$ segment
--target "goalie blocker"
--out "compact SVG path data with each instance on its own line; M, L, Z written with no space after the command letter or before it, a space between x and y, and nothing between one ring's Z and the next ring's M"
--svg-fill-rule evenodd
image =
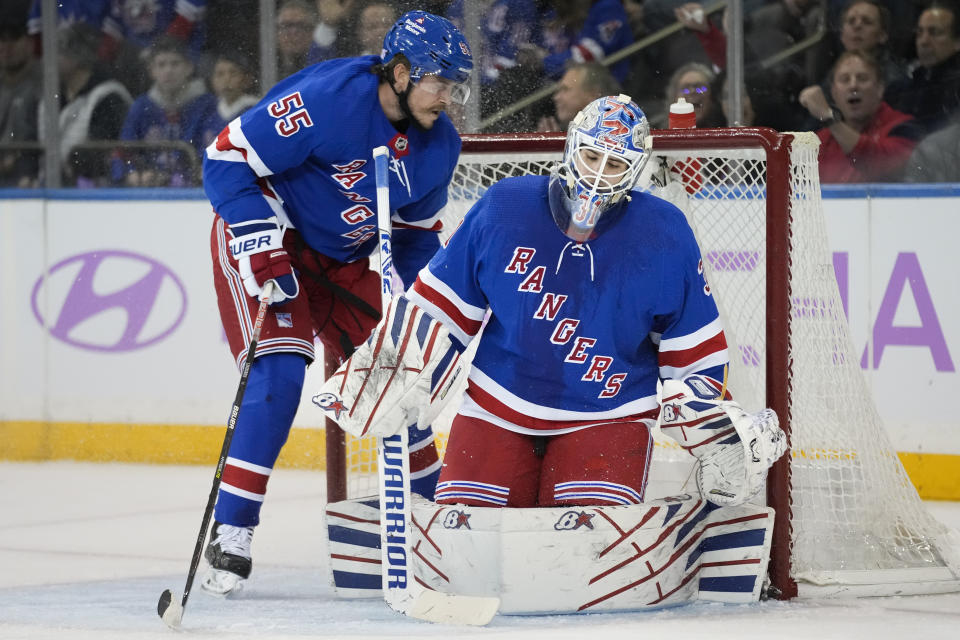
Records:
M355 436L391 436L413 424L426 429L450 399L450 391L461 370L460 355L464 349L441 324L403 296L397 296L391 301L386 314L371 336L323 385L312 401L321 408L345 431Z

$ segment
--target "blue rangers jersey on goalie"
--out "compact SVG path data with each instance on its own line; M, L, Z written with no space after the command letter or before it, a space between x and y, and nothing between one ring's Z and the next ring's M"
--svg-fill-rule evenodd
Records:
M409 284L438 247L439 212L447 201L447 187L459 157L460 137L444 112L427 132L411 126L405 133L398 132L384 114L378 98L378 78L370 68L381 61L375 56L330 60L302 70L277 84L260 102L230 123L205 150L203 166L205 191L216 212L231 225L278 216L280 224L295 227L312 249L341 262L351 262L370 255L376 248L376 189L371 149L385 144L390 150L390 198L394 222L394 262L401 278Z
M554 434L624 420L654 420L658 409L656 393L658 378L683 378L696 372L721 381L728 360L727 347L713 295L704 277L698 245L682 213L671 204L652 195L634 191L621 217L606 231L587 243L575 243L560 231L550 215L546 175L508 178L491 187L466 216L462 225L422 271L407 296L450 330L465 345L479 333L489 310L469 375L469 386L460 412L521 433Z

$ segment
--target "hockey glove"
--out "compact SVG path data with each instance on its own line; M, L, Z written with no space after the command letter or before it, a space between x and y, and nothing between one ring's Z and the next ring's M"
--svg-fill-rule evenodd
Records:
M776 414L768 408L754 414L747 413L734 401L721 401L716 386L700 376L690 376L682 381L668 380L663 381L661 412L661 431L672 437L699 460L697 482L702 496L714 504L725 506L742 504L755 496L765 484L767 470L786 450L786 436L780 428Z
M259 299L264 285L272 279L275 283L269 304L276 304L295 297L299 294L299 286L292 268L290 256L283 246L283 232L275 217L265 220L255 220L231 227L234 238L229 242L231 253L238 263L239 272L248 295Z

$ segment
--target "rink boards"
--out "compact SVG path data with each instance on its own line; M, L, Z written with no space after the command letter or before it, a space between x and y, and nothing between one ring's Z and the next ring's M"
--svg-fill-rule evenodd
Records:
M0 314L0 368L0 459L73 459L204 463L214 457L238 379L217 316L209 255L210 207L198 191L53 192L48 199L12 191L0 192L3 298ZM957 359L960 352L960 288L954 283L956 239L960 234L960 188L930 187L826 188L825 201L835 271L850 322L854 346L890 436L923 496L960 499L960 440L955 435L958 421L945 400L960 393ZM296 423L299 428L283 453L286 464L316 468L323 466L322 416L315 412L306 393ZM318 386L321 374L316 366L308 372L307 391Z

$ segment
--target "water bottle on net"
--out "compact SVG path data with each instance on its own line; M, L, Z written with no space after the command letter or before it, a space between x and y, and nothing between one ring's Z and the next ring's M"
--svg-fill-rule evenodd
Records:
M703 180L701 172L702 167L700 161L696 158L687 158L683 160L678 160L670 168L670 172L680 177L687 192L694 195L703 185ZM691 129L696 127L696 116L693 104L681 97L669 107L669 129Z

